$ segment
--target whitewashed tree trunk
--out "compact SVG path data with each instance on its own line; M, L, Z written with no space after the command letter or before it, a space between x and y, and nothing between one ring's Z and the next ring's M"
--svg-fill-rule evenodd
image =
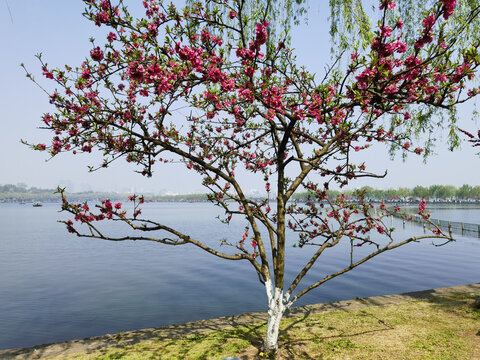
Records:
M265 283L268 300L268 319L266 336L264 342L263 347L265 352L269 353L274 352L278 349L278 340L279 328L281 320L284 314L288 307L285 305L287 300L283 293L283 290L276 288L274 290L270 280Z

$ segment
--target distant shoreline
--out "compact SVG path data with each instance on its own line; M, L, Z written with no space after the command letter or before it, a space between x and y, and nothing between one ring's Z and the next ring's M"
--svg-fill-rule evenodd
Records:
M29 205L36 203L44 203L60 204L61 200L59 196L55 196L51 194L40 196L38 194L34 195L25 196L25 194L0 194L0 204L5 203L13 203ZM125 194L109 193L66 193L67 197L70 202L99 202L106 199L120 201L127 201L129 195ZM196 194L192 195L156 196L145 196L145 203L169 202L172 203L210 203L206 194ZM449 207L461 205L476 206L480 206L480 199L463 199L447 200L429 199L426 206L442 206ZM417 198L407 199L395 199L389 200L370 198L365 201L375 203L397 204L406 206L411 205L417 205L421 200ZM262 200L266 197L248 197L252 200ZM358 199L348 199L347 202L354 203L358 203ZM294 201L300 202L306 202L306 200L301 198L295 198ZM276 199L274 197L270 199L270 203L275 203Z
M378 202L382 201L392 204L416 204L423 198L429 203L455 204L480 203L480 186L473 186L465 184L458 188L450 185L434 185L428 187L417 186L411 189L407 188L389 189L385 190L377 189L367 186L353 190L346 189L342 193L337 190L327 190L326 194L331 200L343 195L346 202L356 202L361 193L365 200L371 202ZM62 201L56 189L42 189L21 184L15 184L0 185L0 203L30 203L34 202L57 203ZM172 194L162 194L144 193L140 192L136 195L145 195L145 202L208 202L208 193ZM80 202L105 200L105 199L125 201L131 193L125 193L94 191L72 192L65 191L65 194L70 201ZM252 200L263 200L267 198L267 193L263 194L255 190L251 190L251 194L247 192L247 197ZM297 192L292 196L292 200L301 202L308 200L309 192ZM272 192L268 196L271 202L275 202L276 195ZM317 201L315 197L308 201Z

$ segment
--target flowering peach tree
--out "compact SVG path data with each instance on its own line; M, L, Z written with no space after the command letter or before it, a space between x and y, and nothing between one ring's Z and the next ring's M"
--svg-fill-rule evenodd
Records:
M386 217L400 210L387 208L385 204L374 205L361 196L357 202L350 202L343 196L328 198L327 191L331 185L342 187L361 177L382 177L387 174L373 174L361 158L362 151L380 143L388 144L396 152L423 155L424 147L412 130L412 124L421 124L422 119L415 118L415 109L449 109L478 95L475 73L479 65L478 42L463 50L456 47L456 38L443 35L442 29L455 9L455 0L438 0L422 20L422 27L413 43L403 42L404 22L395 16L395 3L391 0L381 0L378 4L382 14L369 47L364 51L351 51L343 71L331 69L322 80L298 65L287 40L270 41L269 9L259 13L246 12L244 0L201 0L181 9L158 0L144 0L145 16L136 19L130 15L122 0L85 0L87 17L96 25L107 29L105 43L94 42L86 60L77 67L51 68L40 58L43 75L56 84L56 89L48 94L56 111L43 115L43 126L53 132L49 144L30 144L34 149L48 152L52 157L66 151L73 154L99 152L104 160L97 168L106 167L116 159L124 159L145 177L175 161L200 175L213 203L223 209L225 224L238 217L245 221L244 232L213 247L192 234L185 233L142 215L143 196L130 196L132 212L123 204L105 200L95 206L69 202L62 190L63 210L72 214L72 219L64 222L69 231L79 236L115 241L142 240L173 246L192 244L219 258L248 263L266 289L269 318L264 344L265 351L276 351L280 320L284 313L302 296L326 282L353 269L379 254L422 239L435 238L442 242L454 240L432 223L432 232L406 239L395 239L393 228L387 224ZM308 284L302 281L318 259L338 244L348 244L348 266ZM310 246L316 249L291 284L285 281L285 247L294 244L299 247ZM241 185L241 174L262 179L266 196L259 200L248 197ZM125 223L138 233L134 236L115 237L104 233L98 224L107 220ZM458 27L458 34L477 16L478 11L470 14ZM309 193L304 201L295 201L293 195L300 191ZM422 200L418 212L429 222ZM180 106L190 115L182 117L176 110Z

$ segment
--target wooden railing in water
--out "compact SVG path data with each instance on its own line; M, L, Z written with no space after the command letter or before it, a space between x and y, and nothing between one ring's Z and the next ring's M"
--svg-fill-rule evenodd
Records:
M476 224L461 222L449 221L431 218L430 217L430 221L441 229L447 231L452 234L457 234L462 236L479 237L480 239L480 224ZM431 225L426 223L426 222L420 215L414 214L394 213L394 217L402 218L404 225L407 221L420 224L423 224L424 229L426 229L428 224L428 229L431 229Z

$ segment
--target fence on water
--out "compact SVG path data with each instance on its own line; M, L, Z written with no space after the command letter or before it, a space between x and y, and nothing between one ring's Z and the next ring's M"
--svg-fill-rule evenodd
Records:
M430 222L437 226L442 230L447 231L452 234L455 234L463 236L476 237L480 238L480 224L476 224L461 222L449 221L437 219L430 218ZM422 224L424 228L432 229L432 225L426 222L420 215L414 214L406 214L394 213L394 216L398 217L403 219L404 225L406 221L415 223Z

